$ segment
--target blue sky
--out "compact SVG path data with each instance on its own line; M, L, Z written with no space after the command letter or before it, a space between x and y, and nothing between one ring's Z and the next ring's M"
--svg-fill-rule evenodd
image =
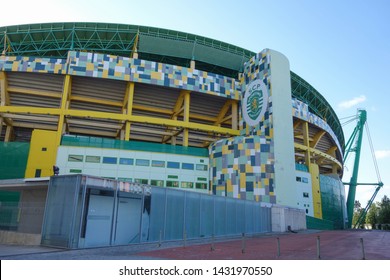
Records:
M313 1L309 0L235 1L228 0L222 1L205 0L191 1L157 1L151 0L133 1L129 0L93 1L68 0L64 1L35 0L31 1L3 1L1 7L0 26L15 25L29 23L71 21L108 22L152 26L182 31L216 39L254 51L270 48L281 52L289 59L291 69L314 87L326 98L340 118L356 115L357 108L367 109L369 127L377 157L377 161L384 186L378 195L377 200L386 195L390 197L390 109L390 88L387 84L390 80L390 1L382 0L363 1L359 0L323 0ZM365 133L363 144L359 178L359 182L378 182L367 138ZM359 186L356 197L364 206L374 192L375 187L367 186ZM349 181L352 170L353 158L347 162L343 181ZM354 127L355 123L344 127L345 138L348 139Z

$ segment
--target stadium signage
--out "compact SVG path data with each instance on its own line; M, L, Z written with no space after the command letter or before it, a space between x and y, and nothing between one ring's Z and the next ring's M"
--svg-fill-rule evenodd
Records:
M247 87L242 103L243 117L246 123L250 126L256 126L260 121L265 114L268 103L268 88L262 80L258 79L251 82Z

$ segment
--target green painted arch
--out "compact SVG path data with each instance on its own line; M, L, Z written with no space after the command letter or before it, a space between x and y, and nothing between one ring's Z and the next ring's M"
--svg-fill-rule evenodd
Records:
M133 25L106 23L78 22L65 22L63 23L52 23L30 24L0 27L0 49L10 56L28 56L62 58L66 58L69 50L96 52L121 56L129 57L133 51L135 42L137 42L137 51L140 59L155 61L189 67L191 60L196 60L196 69L236 78L243 68L244 63L254 56L254 52L223 42L201 36L178 31L152 27ZM343 150L345 143L344 136L341 125L335 112L323 96L307 82L296 74L291 72L292 97L296 98L309 105L309 110L327 122L336 135Z

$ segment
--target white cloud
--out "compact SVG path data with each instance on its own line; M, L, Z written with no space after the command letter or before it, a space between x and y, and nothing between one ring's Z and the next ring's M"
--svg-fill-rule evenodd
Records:
M352 108L352 107L357 105L366 101L366 97L364 95L360 95L362 96L356 97L350 100L344 101L338 104L338 107L343 109L347 109Z
M390 157L390 150L379 150L375 151L376 158L379 159Z

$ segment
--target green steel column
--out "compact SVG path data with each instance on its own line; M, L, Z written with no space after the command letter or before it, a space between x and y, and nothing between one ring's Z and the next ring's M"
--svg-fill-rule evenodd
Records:
M359 113L359 121L357 125L358 135L358 137L356 143L355 152L355 156L353 172L350 182L347 201L348 226L348 228L351 228L353 215L354 206L356 190L358 174L359 169L360 155L361 150L362 142L363 131L364 125L367 119L367 112L364 110L359 110L358 115Z

